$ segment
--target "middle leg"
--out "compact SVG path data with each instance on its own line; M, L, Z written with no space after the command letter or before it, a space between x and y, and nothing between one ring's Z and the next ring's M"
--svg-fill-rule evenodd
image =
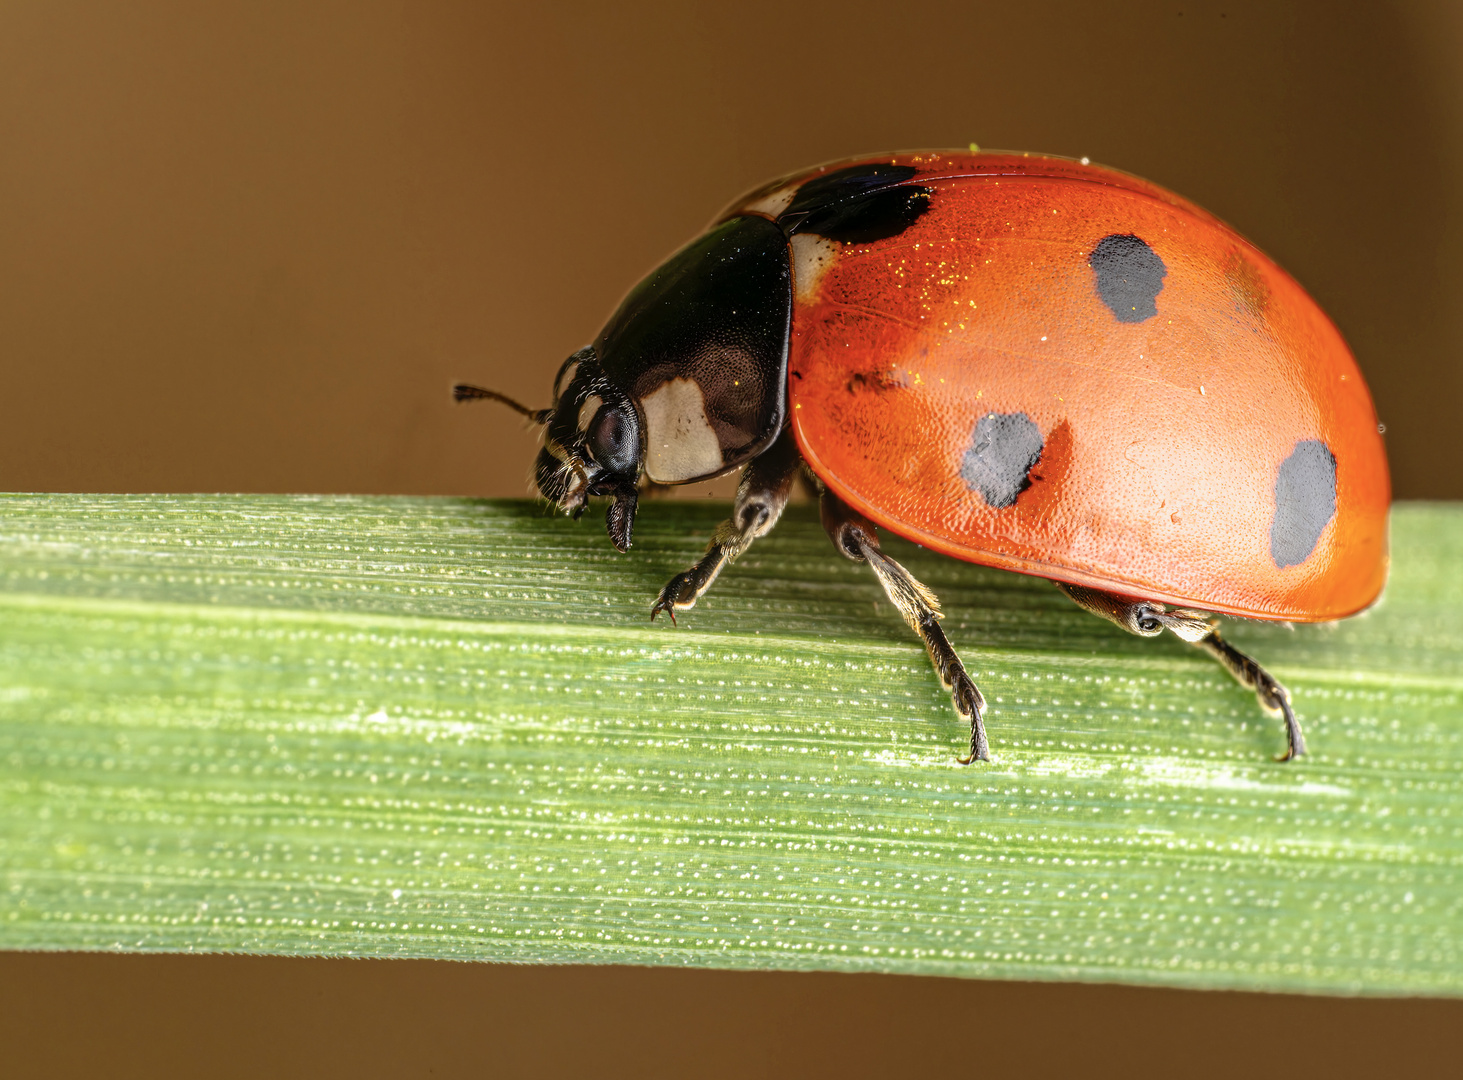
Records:
M950 691L956 712L970 724L969 755L959 760L962 765L976 760L989 761L988 743L983 721L986 704L984 697L967 672L940 625L941 614L937 596L896 561L884 554L879 545L875 526L826 488L821 495L820 506L823 525L839 551L854 562L866 562L876 575L886 594L906 622L920 637L945 688Z

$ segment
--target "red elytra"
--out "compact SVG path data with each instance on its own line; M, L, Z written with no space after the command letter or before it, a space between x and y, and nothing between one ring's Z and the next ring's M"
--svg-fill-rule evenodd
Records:
M1389 476L1373 403L1350 350L1319 306L1274 262L1215 217L1164 189L1117 171L1034 155L923 153L866 159L916 167L911 183L934 189L931 210L897 237L832 253L794 250L796 283L789 364L789 401L798 448L816 475L856 510L897 534L956 558L1143 598L1261 619L1316 621L1351 615L1376 599L1386 579ZM1282 568L1270 550L1278 471L1298 441L1319 440L1335 458L1335 510L1308 558ZM1022 412L1048 435L1030 484L1010 507L992 508L958 471L980 416ZM1153 318L1120 323L1093 287L1093 237L1140 236L1167 267ZM843 162L782 182L798 186ZM769 199L765 189L744 201L742 213Z

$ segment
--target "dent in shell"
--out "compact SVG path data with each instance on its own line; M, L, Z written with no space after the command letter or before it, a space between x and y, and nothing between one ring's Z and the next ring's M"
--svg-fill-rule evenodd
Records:
M801 233L793 236L791 240L795 298L799 303L810 304L815 300L822 277L837 260L842 247L841 243L810 233Z
M680 483L714 474L723 467L724 459L719 440L706 415L704 395L700 386L692 379L676 378L668 381L640 400L646 427L645 473L653 482L668 484Z

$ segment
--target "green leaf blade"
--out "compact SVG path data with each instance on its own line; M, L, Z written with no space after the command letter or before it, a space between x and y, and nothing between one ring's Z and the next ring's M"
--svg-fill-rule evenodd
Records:
M1231 632L1292 686L1315 753L1297 766L1272 763L1281 732L1223 672L1178 643L1139 641L1076 610L1044 582L934 558L905 544L890 547L943 596L949 631L991 700L992 765L956 766L964 736L921 651L862 570L833 554L808 510L797 510L676 627L648 622L648 605L662 581L696 556L723 508L652 503L630 556L615 556L597 525L547 518L528 504L456 500L13 496L0 503L0 943L6 947L206 950L878 970L1348 992L1457 993L1463 986L1463 808L1463 512L1413 505L1394 512L1395 567L1385 602L1337 628L1234 624Z

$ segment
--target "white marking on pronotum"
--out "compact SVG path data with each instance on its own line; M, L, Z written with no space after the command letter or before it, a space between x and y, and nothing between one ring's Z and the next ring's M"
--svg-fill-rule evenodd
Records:
M744 206L746 211L766 214L774 219L784 212L792 202L798 188L798 184L791 184L778 189L767 195Z
M556 382L554 390L556 400L562 393L564 389L571 385L579 369L579 361L573 361L564 369Z
M797 301L806 304L814 302L823 275L836 262L842 246L839 242L830 240L815 234L796 234L792 239L794 285Z
M578 431L586 432L593 418L603 404L602 398L597 395L590 395L582 404L578 414L577 423Z
M641 400L646 426L646 449L645 472L651 480L660 483L678 483L714 474L722 468L724 460L720 443L706 415L704 397L700 386L692 379L676 378L665 383Z

